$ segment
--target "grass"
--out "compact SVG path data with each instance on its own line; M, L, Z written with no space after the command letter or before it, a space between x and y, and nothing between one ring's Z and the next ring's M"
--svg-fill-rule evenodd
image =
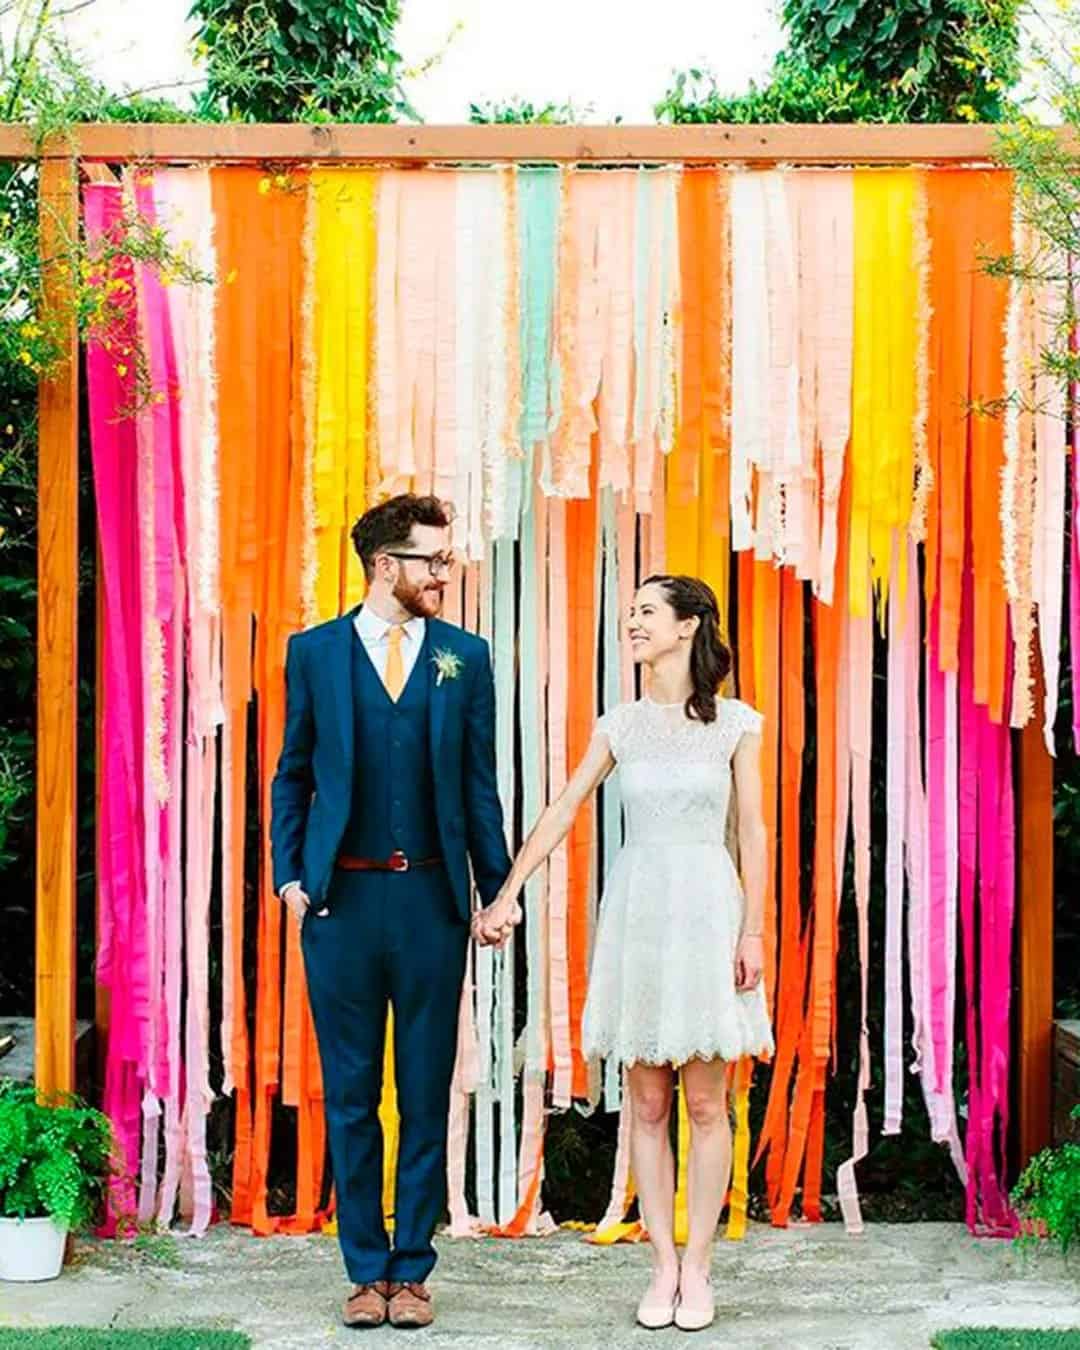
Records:
M45 1329L0 1328L0 1350L77 1350L246 1350L251 1344L250 1336L231 1330L157 1328L150 1330L126 1330L69 1326L59 1326Z
M959 1328L936 1333L930 1343L934 1350L1080 1350L1080 1329L1013 1329L991 1328Z

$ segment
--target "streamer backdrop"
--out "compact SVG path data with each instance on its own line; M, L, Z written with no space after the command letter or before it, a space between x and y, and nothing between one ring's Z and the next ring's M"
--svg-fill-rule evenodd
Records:
M905 1073L918 1074L930 1128L964 1178L973 1232L1013 1233L1002 1168L1008 1116L1010 971L1016 892L1010 730L1038 717L1052 749L1062 611L1067 448L1061 395L1032 387L1045 412L977 413L1023 385L1065 297L1049 285L1036 297L979 269L979 251L1024 250L1007 173L983 170L741 171L659 169L318 169L271 177L249 168L137 170L84 189L85 229L93 245L136 208L165 229L214 280L182 290L150 265L119 262L96 280L125 301L122 340L140 351L152 390L132 419L133 363L104 341L88 349L90 419L104 589L98 975L112 996L105 1099L139 1193L118 1182L106 1231L131 1210L202 1233L212 1218L205 1121L216 1094L236 1098L232 1219L260 1233L328 1228L321 1077L295 930L269 888L268 791L283 727L283 648L290 632L340 613L364 595L347 531L367 505L404 488L453 497L463 569L448 595L447 616L488 637L494 655L499 782L512 845L566 782L604 708L635 695L635 677L619 627L637 581L650 570L696 572L715 587L737 653L731 688L765 713L762 767L769 848L765 982L778 1036L756 1148L748 1135L754 1064L729 1065L736 1139L727 1236L743 1236L750 1158L763 1159L771 1222L787 1224L799 1189L804 1217L820 1220L826 1098L842 1020L859 1058L851 1148L835 1179L848 1229L861 1227L855 1167L870 1147L866 1103L875 1056L884 1064L884 1132L900 1131ZM621 1069L584 1059L580 1031L594 921L621 826L617 779L530 883L521 978L515 949L477 952L464 991L448 1139L451 1233L541 1234L545 1122L553 1109L622 1111L610 1203L592 1241L638 1240ZM870 968L873 688L886 688L885 964ZM267 1187L274 1099L297 1109L296 1207L271 1215ZM859 1008L836 1005L840 932L851 930L861 966ZM396 1112L390 1059L381 1116L388 1135L385 1206L392 1215ZM1074 514L1068 633L1080 634L1080 543ZM871 980L884 986L884 1040L872 1043L866 1018ZM681 1113L677 1228L686 1225L686 1126ZM800 799L813 793L814 836L800 838ZM476 1158L475 1193L465 1194L469 1130Z

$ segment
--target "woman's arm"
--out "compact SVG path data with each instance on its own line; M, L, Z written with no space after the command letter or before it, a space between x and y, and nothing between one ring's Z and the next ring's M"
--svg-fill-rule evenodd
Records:
M767 839L762 808L762 788L760 767L761 737L755 733L743 733L733 755L733 770L736 793L738 838L745 904L745 912L736 961L736 988L753 989L760 979L763 967L763 931L767 860Z
M509 875L494 902L475 916L473 925L476 938L481 944L501 946L522 917L518 897L530 876L558 846L570 830L581 804L612 772L616 764L606 735L599 732L594 734L582 759L561 793L541 814L515 859Z

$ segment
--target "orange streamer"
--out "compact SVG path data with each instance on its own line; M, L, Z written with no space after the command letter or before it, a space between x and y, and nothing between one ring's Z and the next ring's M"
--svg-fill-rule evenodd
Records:
M590 470L590 490L588 498L568 500L565 507L566 535L567 654L568 688L566 710L566 764L572 769L580 763L590 741L597 714L597 665L598 619L595 575L598 559L597 448L594 444ZM567 840L568 871L567 936L573 1097L582 1098L589 1096L589 1067L581 1051L582 1020L587 992L590 926L589 903L595 838L593 801L589 799L578 812Z

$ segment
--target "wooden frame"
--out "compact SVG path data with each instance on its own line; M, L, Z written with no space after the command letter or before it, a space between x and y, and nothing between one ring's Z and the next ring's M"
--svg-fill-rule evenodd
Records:
M36 147L26 127L0 124L0 159L41 159L42 240L45 257L52 255L59 238L77 228L77 183L80 166L139 159L163 162L298 162L431 164L543 162L617 165L666 162L827 165L972 164L993 162L997 133L993 127L960 125L612 126L593 127L495 126L269 125L88 124ZM77 517L77 345L69 281L53 266L47 270L46 302L68 322L67 357L58 378L41 386L39 445L39 591L37 883L36 1078L43 1089L74 1086L75 1005L74 1000L75 872ZM1019 826L1018 938L1020 954L1019 1128L1023 1158L1050 1141L1049 1054L1052 1011L1053 927L1053 832L1051 763L1034 722L1021 736L1018 760ZM1073 149L1076 138L1061 130L1061 142Z
M526 126L514 125L448 126L177 123L173 124L89 124L48 140L37 152L26 128L0 124L0 159L77 156L81 160L121 161L142 158L176 161L303 160L443 163L486 162L700 163L742 161L757 163L867 164L989 162L993 159L997 135L993 126L960 124L862 125Z

